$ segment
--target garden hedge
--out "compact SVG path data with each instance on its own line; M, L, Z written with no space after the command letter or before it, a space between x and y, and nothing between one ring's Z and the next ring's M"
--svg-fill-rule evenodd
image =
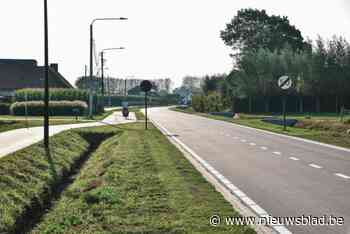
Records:
M10 113L10 104L6 103L0 103L0 115L9 115Z
M88 104L89 102L89 90L73 89L64 89L54 88L50 89L50 93L49 100L52 101L75 101L77 100L82 101ZM16 90L15 94L15 98L16 102L35 101L44 101L44 89L22 89L20 90ZM93 97L93 113L98 114L103 112L103 101L102 96L94 94Z
M82 101L49 101L49 112L50 116L67 116L84 115L86 112L88 107L86 103ZM44 101L30 101L28 102L17 102L12 104L10 108L12 115L22 116L26 114L25 111L27 105L27 111L29 116L42 116L44 113Z

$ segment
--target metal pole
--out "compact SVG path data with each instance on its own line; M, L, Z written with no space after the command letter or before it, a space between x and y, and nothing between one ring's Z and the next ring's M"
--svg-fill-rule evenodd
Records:
M286 123L286 96L284 93L283 98L283 130L285 131L287 130Z
M25 94L25 109L26 123L26 127L29 128L28 117L28 107L27 109L28 96L27 92L28 92L26 89Z
M105 97L104 93L105 95L104 80L104 53L102 50L101 55L101 76L102 90L101 88L102 96L102 106L104 109L105 103Z
M101 90L103 98L104 96L105 91L104 88L104 53L102 50L101 55L101 77L102 88Z
M44 100L44 144L46 149L49 149L49 83L48 79L49 73L48 75L49 70L48 63L49 63L48 42L48 11L47 0L44 0L44 24L45 44L45 82L44 86L45 91Z
M92 90L93 72L93 23L91 23L90 26L90 72L89 90L90 94L89 92L90 97L92 94ZM89 118L92 118L92 107L91 102L90 100L89 111Z
M145 92L145 127L146 131L148 128L147 124L148 120L147 113L147 93L149 92Z
M125 98L127 95L127 81L125 77L124 93Z

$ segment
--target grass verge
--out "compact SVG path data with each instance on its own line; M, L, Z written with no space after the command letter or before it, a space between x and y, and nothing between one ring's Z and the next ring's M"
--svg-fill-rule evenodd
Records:
M0 218L0 233L23 233L32 226L50 204L52 198L56 197L65 181L74 171L97 145L105 138L112 134L81 133L77 131L66 131L50 138L50 152L45 151L42 142L33 145L4 157L0 159Z
M222 225L212 228L209 223L209 218L214 214L233 216L239 215L225 199L218 193L168 140L156 129L150 123L150 130L144 131L142 122L133 124L121 125L117 128L123 132L118 136L112 137L105 141L93 154L83 168L73 184L69 186L60 199L49 213L44 217L42 221L31 233L83 233L88 234L111 233L256 233L251 227Z
M28 122L24 120L0 120L0 133L3 132L11 130L20 129L22 128L33 127L43 126L43 120L28 120ZM66 120L57 120L51 119L50 121L50 125L59 125L70 124L87 123L86 121Z
M248 115L244 118L238 119L227 118L227 117L216 116L204 113L200 113L196 112L191 108L186 109L176 108L171 108L171 110L189 114L192 114L216 120L219 120L233 123L241 125L269 131L286 135L312 140L343 147L350 148L350 139L349 135L344 132L329 129L327 130L323 130L320 128L309 128L291 127L287 127L287 131L283 131L283 127L281 126L263 122L259 116L254 116ZM308 121L310 120L306 120L305 123Z

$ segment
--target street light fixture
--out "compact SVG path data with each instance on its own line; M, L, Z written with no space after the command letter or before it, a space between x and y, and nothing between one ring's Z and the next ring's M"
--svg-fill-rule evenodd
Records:
M126 48L122 47L117 47L119 48L107 48L102 50L101 53L101 77L102 87L101 92L102 90L102 96L104 96L104 54L106 51L115 50L123 50Z
M129 19L124 17L121 17L117 18L97 18L93 19L90 25L90 82L92 82L93 74L93 26L96 21L108 21L121 20L125 20ZM89 116L92 117L92 107L90 104ZM92 88L90 83L90 93Z

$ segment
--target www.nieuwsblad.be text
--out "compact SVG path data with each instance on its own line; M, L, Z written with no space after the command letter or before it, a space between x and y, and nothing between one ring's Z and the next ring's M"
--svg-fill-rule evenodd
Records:
M338 217L331 215L316 216L308 215L303 215L296 217L274 217L270 216L260 217L255 217L251 216L247 217L222 216L218 215L211 216L209 221L211 226L228 225L273 225L296 226L339 226L344 225L344 217Z

